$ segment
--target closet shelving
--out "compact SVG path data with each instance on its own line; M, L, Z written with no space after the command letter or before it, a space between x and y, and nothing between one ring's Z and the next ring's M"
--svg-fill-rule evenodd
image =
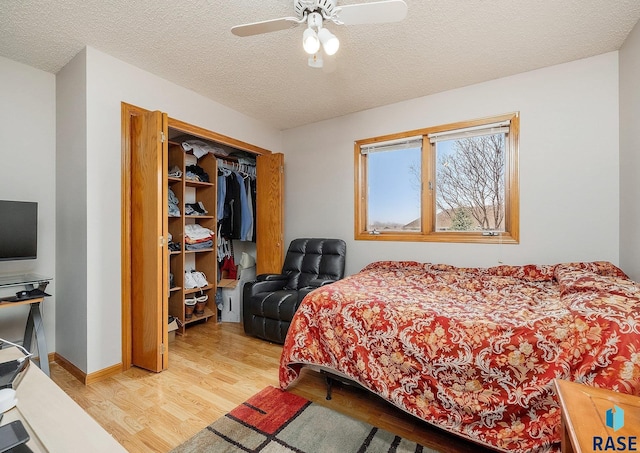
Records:
M169 278L169 298L179 298L178 292L182 291L183 279L181 270L183 265L181 257L181 251L173 251L169 250L169 265L170 273L173 274L173 279ZM168 229L174 242L181 242L182 228L181 224L182 220L180 216L168 215ZM172 191L179 200L183 198L184 191L181 177L175 177L169 176L167 179L168 188ZM183 160L179 154L173 150L169 152L169 160L170 166L176 166L180 169L183 164Z
M178 334L184 334L187 326L191 323L212 318L216 320L215 298L217 269L216 264L216 247L193 250L186 250L185 226L196 223L215 232L216 221L215 217L216 195L216 162L214 157L208 154L198 159L190 152L183 149L179 142L170 141L168 148L168 163L170 169L177 167L182 173L180 177L171 176L167 177L167 184L179 201L180 216L168 216L168 229L173 241L180 243L180 251L169 251L169 270L173 277L173 285L169 288L168 314L177 318L179 326ZM208 285L195 288L186 288L185 283L185 273L192 270L202 272L206 277ZM199 315L194 312L189 318L184 301L193 297L206 298L204 313ZM210 182L188 179L187 174L187 166L196 164L209 175ZM201 202L208 212L204 215L185 215L185 204Z

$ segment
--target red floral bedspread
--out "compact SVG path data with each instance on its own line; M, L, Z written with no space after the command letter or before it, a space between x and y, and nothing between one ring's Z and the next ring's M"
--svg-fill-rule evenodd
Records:
M302 365L311 364L338 371L415 416L449 431L498 449L519 452L559 450L560 412L552 381L561 378L640 395L640 288L612 264L604 262L550 265L502 266L485 269L405 262L377 262L367 266L359 273L312 292L304 299L291 324L281 357L280 386L286 389L298 376Z

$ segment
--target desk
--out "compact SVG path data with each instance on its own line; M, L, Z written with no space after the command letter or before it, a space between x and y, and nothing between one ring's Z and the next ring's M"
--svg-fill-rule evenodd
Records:
M125 449L59 387L37 367L30 365L16 390L17 402L16 407L6 412L0 424L4 425L14 420L21 420L32 438L27 444L34 452L59 452L126 453ZM0 363L24 356L16 347L0 350Z
M42 296L38 298L24 300L16 302L0 302L0 309L10 307L28 304L30 305L30 309L26 324L23 342L23 347L27 350L31 352L31 343L34 332L37 345L39 360L39 366L46 375L50 376L48 352L46 344L46 339L44 329L44 325L40 311L39 304L45 300Z
M39 366L48 377L50 375L49 366L49 361L43 322L40 310L40 303L44 302L44 297L34 297L34 298L8 302L4 301L0 298L0 308L29 304L30 308L29 314L27 320L23 342L23 347L31 352L31 343L34 332L39 359ZM10 287L23 286L28 290L34 289L34 284L38 284L38 289L44 291L51 278L36 274L21 274L23 275L5 276L0 277L0 287Z
M605 439L611 436L616 439L620 436L636 436L640 438L640 397L567 381L556 379L554 381L561 406L562 415L561 438L561 449L562 453L594 452L594 437ZM615 431L606 425L606 412L615 405L624 410L624 426ZM601 445L604 452L606 439Z

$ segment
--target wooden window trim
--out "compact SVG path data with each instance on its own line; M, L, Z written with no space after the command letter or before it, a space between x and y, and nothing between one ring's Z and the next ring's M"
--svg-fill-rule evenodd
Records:
M355 209L354 240L385 241L438 242L506 244L519 244L519 168L518 164L519 146L519 111L498 116L454 123L354 141L354 189ZM434 191L424 185L429 181L435 181L435 166L432 146L428 138L428 134L489 124L510 119L510 131L508 135L507 166L505 170L505 231L493 236L486 236L481 232L435 232L434 206ZM367 215L367 174L366 156L360 152L361 146L374 143L394 140L423 135L422 184L422 232L381 232L377 234L370 234L366 227Z

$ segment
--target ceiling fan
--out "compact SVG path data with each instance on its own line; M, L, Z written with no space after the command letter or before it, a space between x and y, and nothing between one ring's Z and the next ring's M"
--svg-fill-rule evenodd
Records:
M323 68L321 45L325 54L330 56L335 54L339 47L339 39L324 26L325 22L332 22L338 25L353 25L395 22L403 20L406 16L408 7L404 0L386 0L341 6L337 6L337 0L293 0L296 17L286 17L235 26L230 29L234 35L243 37L283 30L306 23L307 27L303 33L303 48L310 56L308 62L310 67Z

